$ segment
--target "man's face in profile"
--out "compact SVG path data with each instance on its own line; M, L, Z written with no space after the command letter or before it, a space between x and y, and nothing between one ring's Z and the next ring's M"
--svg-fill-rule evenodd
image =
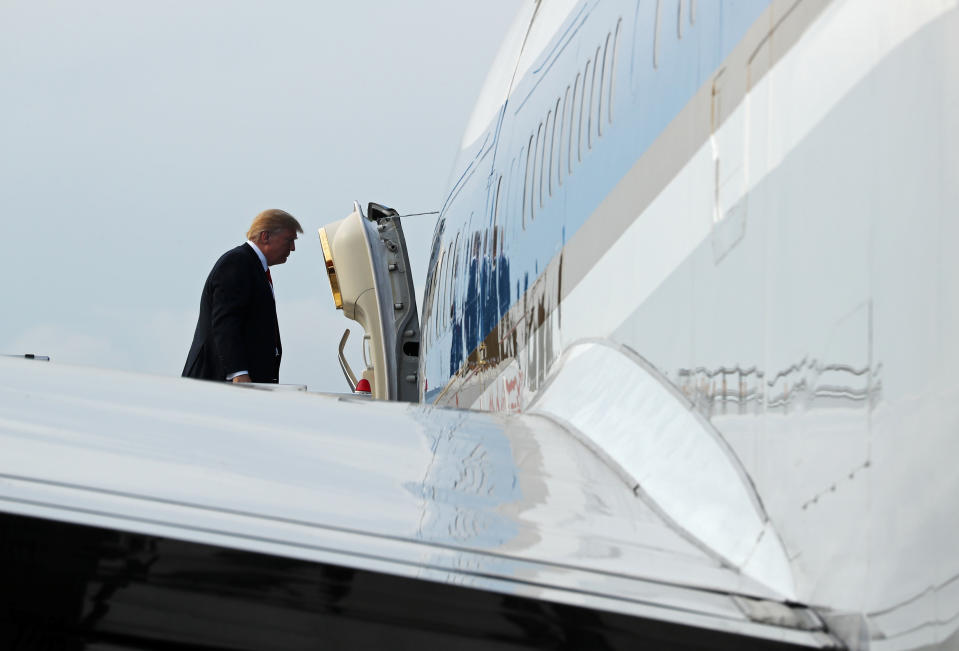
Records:
M274 232L264 232L260 234L260 248L267 260L268 265L272 266L285 263L291 252L295 250L295 242L298 236L294 231L287 229Z

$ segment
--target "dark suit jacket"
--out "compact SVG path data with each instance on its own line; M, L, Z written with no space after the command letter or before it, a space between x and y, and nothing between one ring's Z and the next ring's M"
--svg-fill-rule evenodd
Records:
M215 264L205 283L201 297L199 316L192 344L182 374L186 377L225 381L228 374L247 369L253 382L277 382L282 351L274 298L262 264L250 245L244 243L222 255Z

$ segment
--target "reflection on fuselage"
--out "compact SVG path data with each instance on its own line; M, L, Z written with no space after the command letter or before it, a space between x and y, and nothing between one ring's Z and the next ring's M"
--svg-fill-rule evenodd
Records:
M866 636L905 648L954 642L959 609L954 517L959 486L950 465L957 452L956 317L957 239L956 115L942 108L957 95L951 55L959 24L955 3L844 2L823 3L701 3L687 14L679 2L678 29L665 30L663 3L578 3L548 45L521 71L485 132L464 147L434 245L424 313L431 332L421 363L425 402L515 413L547 400L567 352L582 342L598 341L636 351L687 398L738 455L786 547L800 600L868 616ZM610 93L599 92L617 119L589 123L581 141L578 117L594 115L589 94L606 58L600 48L614 31ZM570 401L602 403L616 395L616 378L600 375ZM638 433L657 424L631 422Z
M826 363L808 357L767 379L765 372L755 366L744 368L738 365L711 369L703 367L678 369L676 385L696 406L706 416L731 413L743 414L777 410L785 414L792 410L832 407L843 408L862 408L874 406L882 397L881 362L874 368L855 368L848 364Z

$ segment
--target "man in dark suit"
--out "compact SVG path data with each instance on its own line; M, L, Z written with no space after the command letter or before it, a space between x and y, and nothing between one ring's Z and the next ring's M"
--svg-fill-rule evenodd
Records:
M281 209L269 209L256 216L247 234L248 241L222 255L214 265L205 283L201 297L199 316L192 344L182 373L184 377L223 381L277 383L282 352L272 282L268 267L284 263L294 249L298 233L304 232L296 219Z

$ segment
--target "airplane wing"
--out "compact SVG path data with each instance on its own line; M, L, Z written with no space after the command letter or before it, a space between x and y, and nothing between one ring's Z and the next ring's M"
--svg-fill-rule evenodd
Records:
M4 648L172 648L247 649L315 648L318 640L333 646L391 646L456 643L464 648L543 646L618 648L645 642L660 648L821 648L838 646L815 611L795 603L699 543L568 426L547 414L501 415L302 392L265 391L187 379L150 376L0 358L0 547L3 551L0 632Z

